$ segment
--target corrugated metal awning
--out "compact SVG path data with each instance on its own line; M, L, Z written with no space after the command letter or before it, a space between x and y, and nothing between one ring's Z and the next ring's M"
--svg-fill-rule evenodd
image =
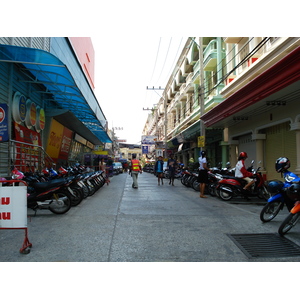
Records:
M66 65L65 65L55 56L49 52L37 49L6 45L0 45L0 62L5 62L22 64L25 68L28 80L30 82L43 85L46 89L40 92L49 94L52 98L52 101L47 101L47 105L46 109L58 109L67 110L73 113L80 122L102 143L110 143L112 142L105 130L106 120L100 107L94 111L93 111L77 86L73 78Z

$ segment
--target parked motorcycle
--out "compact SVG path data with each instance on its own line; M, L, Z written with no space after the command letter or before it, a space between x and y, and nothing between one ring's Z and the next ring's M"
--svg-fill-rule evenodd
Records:
M26 176L21 172L15 168L12 170L13 178L27 182L27 207L33 209L35 212L39 209L48 209L52 212L56 214L63 214L67 212L71 207L71 196L72 194L70 190L68 190L68 185L71 183L66 179L55 179L50 181L42 182L38 182L37 178L33 176Z
M299 220L300 218L300 185L298 184L292 184L287 190L288 196L291 198L296 201L292 209L291 209L289 214L281 224L278 230L278 233L282 236L284 235L294 227Z
M294 181L288 181L286 180L285 182L274 180L275 181L270 181L267 188L271 196L268 200L268 202L263 208L260 214L260 220L263 222L268 222L274 219L282 209L286 206L289 212L292 208L294 203L290 199L287 194L287 190L291 185ZM293 177L298 181L300 181L300 178L291 172L287 172L290 174L286 174L286 178L290 178L291 173L292 174L296 177Z
M249 191L243 189L247 182L241 178L234 177L221 179L218 184L217 189L219 192L220 198L225 201L228 201L237 196L242 196L246 198L251 197L258 197L262 199L268 200L270 196L265 183L264 179L260 171L260 167L253 171L253 165L254 161L252 161L252 165L247 169L253 172L253 176L255 183Z
M300 182L300 177L293 173L288 170L290 166L290 162L288 158L284 157L281 157L276 160L275 168L278 173L281 173L284 179L284 182L278 180L274 180L270 181L267 188L271 195L271 196L268 200L268 202L263 208L260 214L260 218L262 222L268 222L274 219L281 210L286 206L289 212L293 207L296 201L291 198L293 194L289 188L294 184Z

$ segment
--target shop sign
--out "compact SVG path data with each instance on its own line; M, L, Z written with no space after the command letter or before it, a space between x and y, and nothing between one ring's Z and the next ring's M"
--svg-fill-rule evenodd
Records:
M39 155L38 151L37 146L42 146L40 135L40 134L36 132L18 124L19 123L14 123L15 135L15 140L18 142L23 142L21 143L16 143L16 155L15 159L16 161L16 165L20 165L25 166L30 165L34 162L36 165L38 161L38 155Z
M65 127L64 127L62 139L60 150L58 157L60 159L67 160L70 150L72 138L73 132L67 128Z
M149 150L148 146L142 145L142 154L148 154L149 153L148 149Z
M45 127L45 112L43 108L37 107L36 112L37 110L36 123L36 129L39 133L42 129L43 131Z
M27 128L31 129L35 126L37 132L39 132L45 128L45 113L44 109L37 106L34 102L29 99L26 100L26 97L19 92L15 92L12 104L12 113L13 119L16 123L20 124L24 122Z
M205 136L198 136L198 147L201 147L199 148L204 147L205 147Z
M14 121L19 124L25 121L26 115L26 100L25 96L20 93L21 92L16 92L14 95L14 96L12 104L12 113Z
M56 163L58 159L64 160L67 160L70 152L71 143L73 134L73 132L55 120L53 119L51 123L50 133L49 136L46 151L51 158L52 158Z
M27 186L15 186L13 187L4 187L0 189L0 228L27 228Z
M0 142L5 142L9 140L8 127L8 108L7 104L1 103L0 106Z
M36 125L36 107L35 103L28 99L26 103L26 112L25 123L27 127L27 128L31 129L32 127Z
M84 145L86 145L87 142L88 141L76 133L75 136L75 138L74 139Z
M94 149L94 146L91 142L87 141L86 146L90 148L90 149Z
M142 144L149 145L155 145L158 139L158 137L156 136L142 136Z

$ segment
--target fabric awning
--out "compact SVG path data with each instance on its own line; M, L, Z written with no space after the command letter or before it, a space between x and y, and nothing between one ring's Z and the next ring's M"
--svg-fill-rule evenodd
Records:
M6 45L0 45L0 62L5 62L22 64L24 67L24 74L26 74L29 82L43 85L45 89L38 92L49 94L49 99L47 100L45 109L59 109L71 111L82 124L92 132L99 141L99 143L113 143L104 129L106 125L106 120L99 105L97 107L95 111L93 111L78 87L67 67L54 55L44 50ZM97 101L95 97L94 101Z

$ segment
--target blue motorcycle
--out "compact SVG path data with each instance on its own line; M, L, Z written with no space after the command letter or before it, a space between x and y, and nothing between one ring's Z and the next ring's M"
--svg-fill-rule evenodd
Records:
M283 209L285 204L289 212L293 207L295 202L289 197L287 192L289 187L294 183L299 183L300 179L297 175L287 170L290 165L288 158L279 158L276 162L276 168L277 172L282 172L285 182L277 180L270 181L267 188L269 192L272 196L268 199L268 203L264 206L260 214L260 218L262 222L268 222L275 218L279 212L279 211ZM285 167L281 167L284 163Z

